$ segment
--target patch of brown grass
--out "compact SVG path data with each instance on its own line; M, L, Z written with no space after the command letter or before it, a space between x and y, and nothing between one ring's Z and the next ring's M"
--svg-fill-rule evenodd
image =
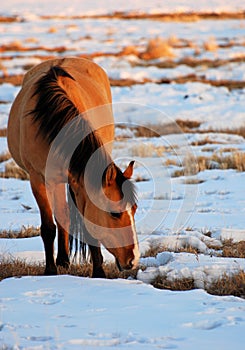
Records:
M158 37L159 38L150 39L147 46L145 51L139 54L139 58L142 59L147 60L151 60L156 59L162 57L169 57L173 58L174 54L171 46L169 42L163 39Z
M219 279L205 286L204 288L209 294L222 296L227 295L233 295L238 297L245 298L245 271L240 271L239 273L229 276L225 274ZM191 278L185 278L179 279L172 281L167 280L166 276L157 276L152 284L155 288L162 289L166 289L178 291L192 290L196 288L194 280Z
M213 161L217 162L220 166L221 169L235 169L240 172L241 172L245 171L245 153L243 152L235 151L237 152L233 152L229 155L225 156L223 156L221 152L220 154L215 153L212 157L212 161Z
M176 123L171 123L167 124L149 124L145 126L140 126L132 129L135 131L135 136L138 137L159 137L164 135L175 134L180 134L181 132L181 130Z
M231 12L211 12L213 11L205 12L188 12L158 13L147 13L139 11L126 12L122 11L116 11L109 14L77 15L73 16L55 15L50 16L46 15L44 16L40 16L41 19L78 19L93 18L112 19L114 18L124 20L149 20L162 21L189 22L201 20L208 20L239 19L244 19L245 15L243 11Z
M198 177L189 177L191 178L186 178L184 181L185 184L195 185L200 184L205 182L205 180L197 178Z
M23 80L24 74L18 74L14 75L10 75L4 76L0 76L0 84L7 83L11 84L15 86L19 86L21 85ZM4 136L6 136L5 134Z
M18 16L17 15L13 16L8 16L0 15L0 23L10 23L23 21L23 19L22 19Z
M0 258L0 281L4 279L12 277L33 276L43 276L45 268L44 263L30 264L23 260L9 257L9 258ZM245 298L245 272L242 271L232 276L224 275L218 280L205 287L205 289L208 293L216 295L234 295L240 297ZM163 276L157 276L152 283L155 288L179 291L190 290L195 289L195 284L193 278L184 278L171 281L167 280L167 278ZM89 262L85 262L81 265L73 264L70 265L69 270L58 266L58 274L60 275L67 274L82 277L89 277L92 273L92 266ZM127 271L119 272L114 263L107 263L103 265L107 279L113 279L122 278L127 279L130 277L136 280L138 269Z
M177 119L176 121L177 125L181 128L183 132L189 132L191 130L199 128L201 124L201 122L197 121L187 120Z
M5 170L4 172L0 172L0 177L3 178L12 178L24 180L29 180L29 176L22 168L18 167L16 163L12 161L12 162L7 163L5 166Z
M7 258L9 259L0 259L0 281L7 278L13 277L32 276L43 275L45 269L44 264L39 263L33 264L29 264L24 261L24 260L12 258Z
M35 237L40 235L40 229L30 226L32 227L27 227L23 226L19 231L9 230L4 230L0 231L0 238L11 238L9 239L16 238L26 238Z
M173 177L188 176L195 175L199 172L216 168L223 170L232 169L236 170L240 172L245 172L245 153L237 151L225 156L221 153L213 153L210 157L200 156L196 157L189 155L185 158L183 164L183 168L174 171L171 176Z
M6 137L7 135L7 130L5 127L4 129L0 129L0 137Z
M0 281L6 278L14 277L31 276L40 276L44 275L45 267L44 263L27 263L25 260L11 257L6 258L0 258ZM62 275L67 274L74 276L85 277L90 277L92 274L92 264L86 261L81 264L71 264L68 269L58 266L58 275ZM103 266L106 276L109 279L123 278L126 279L130 277L135 279L137 274L138 269L120 272L118 270L114 263L105 263Z
M225 275L216 281L211 284L207 287L207 292L214 295L233 295L239 297L245 298L245 272L243 271L242 271L238 273L231 276Z
M197 140L192 142L191 145L192 146L203 146L209 144L218 144L218 142L214 140L211 140L208 136L203 139Z
M171 158L167 159L164 163L164 165L168 167L169 166L181 166L181 164L175 159L169 159Z
M188 278L178 279L174 281L170 281L165 277L159 276L158 275L152 283L153 286L158 289L166 289L176 291L183 291L195 289L194 279L190 278Z
M151 157L161 157L164 152L166 151L166 147L164 146L155 146L152 144L148 144L140 143L136 145L134 145L131 149L131 155L134 157L144 157L142 158Z
M157 254L168 251L169 252L179 252L177 253L184 252L189 253L197 255L199 252L199 251L191 246L188 246L182 247L179 249L177 248L173 250L166 246L162 245L159 246L151 245L149 249L144 253L143 257L156 257Z
M11 157L10 153L9 152L5 152L1 154L0 155L0 163L4 162L10 159Z
M216 51L218 49L218 45L215 39L216 38L211 37L213 38L209 38L209 40L204 42L203 45L203 49L207 51Z
M234 242L231 240L227 240L223 242L223 251L222 256L225 257L244 258L245 258L245 241L235 242Z
M238 135L243 137L245 140L245 127L240 127L235 129L224 128L226 129L217 130L217 132L228 134ZM213 132L215 132L214 130Z

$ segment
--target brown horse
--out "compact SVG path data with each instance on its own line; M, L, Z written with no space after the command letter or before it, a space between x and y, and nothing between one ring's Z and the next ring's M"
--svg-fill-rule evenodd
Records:
M129 269L137 267L139 256L139 252L134 220L134 216L137 206L134 186L129 180L133 174L133 161L123 173L112 160L110 155L114 136L114 123L111 105L111 96L109 80L104 70L91 61L77 58L65 58L45 61L28 71L24 78L22 87L11 108L8 126L8 143L10 151L17 164L29 174L32 191L39 207L41 219L41 234L44 244L46 260L45 274L57 274L57 265L69 267L69 243L70 211L67 201L66 183L68 183L72 197L74 201L73 206L79 210L79 215L82 219L86 240L89 246L93 265L93 277L105 277L102 266L103 260L100 248L100 242L115 256L118 268ZM58 231L58 253L55 265L54 256L54 241L56 233L56 224Z

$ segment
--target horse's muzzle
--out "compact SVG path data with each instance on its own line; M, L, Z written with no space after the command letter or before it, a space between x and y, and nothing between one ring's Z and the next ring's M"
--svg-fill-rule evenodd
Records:
M122 272L124 270L129 270L133 268L134 266L133 261L134 259L129 260L127 264L128 265L121 266L121 265L116 257L116 264L120 272Z

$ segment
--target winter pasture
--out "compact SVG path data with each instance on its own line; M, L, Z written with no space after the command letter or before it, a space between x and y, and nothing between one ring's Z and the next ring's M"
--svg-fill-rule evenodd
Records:
M40 2L11 0L1 5L0 12L0 265L0 350L93 349L169 349L192 350L201 349L243 350L245 342L245 93L245 8L243 0L224 2L224 0L200 1L175 0L168 2L158 0L112 1L44 0ZM141 257L138 270L131 273L117 273L112 256L104 250L108 279L91 279L89 261L80 266L76 260L69 271L59 271L59 275L54 277L43 276L44 253L39 231L40 221L37 206L33 198L26 174L16 167L8 151L6 138L8 115L12 103L19 90L24 73L35 64L57 56L74 56L92 59L106 70L111 82L116 129L113 156L122 169L132 159L136 160L134 178L138 192L138 206L136 221Z

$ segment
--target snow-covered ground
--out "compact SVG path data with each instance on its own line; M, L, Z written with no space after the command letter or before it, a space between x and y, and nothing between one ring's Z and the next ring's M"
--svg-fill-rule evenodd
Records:
M1 313L2 321L1 326L0 341L6 344L15 344L14 349L143 349L177 349L186 350L199 348L203 350L209 349L233 349L242 350L244 345L244 314L245 308L243 300L231 296L223 297L210 296L201 290L186 292L159 291L138 281L112 280L95 280L66 276L61 277L41 277L4 280L1 284Z
M234 169L221 169L215 158L245 153L245 141L243 136L219 133L225 129L233 130L245 127L245 89L236 89L193 81L191 76L213 81L229 80L244 83L245 77L244 52L245 25L242 19L201 20L186 22L92 18L67 18L74 16L110 14L116 11L150 13L206 12L231 12L244 11L244 3L238 0L227 3L222 0L202 1L175 0L170 2L155 1L116 1L90 1L48 1L36 2L11 0L0 7L0 16L18 15L22 20L14 22L2 22L0 26L1 43L0 78L23 73L31 66L53 55L95 55L94 60L105 68L111 79L132 79L138 83L151 82L127 87L112 86L115 119L118 124L113 154L117 163L124 169L129 159L136 159L134 176L138 190L139 202L136 218L136 226L142 255L136 280L96 280L68 276L11 278L0 282L0 349L111 349L208 349L244 349L245 300L231 296L221 297L208 295L203 289L224 275L231 276L245 270L245 259L221 257L224 241L231 239L235 242L245 241L245 172ZM38 210L28 181L0 178L0 231L17 231L24 227L41 225ZM30 263L45 260L40 236L26 239L0 239L0 259L10 257L23 259ZM170 55L146 61L139 54L115 55L130 47L140 53L146 52L150 39L164 39L170 46ZM10 107L20 87L6 82L0 85L0 129L6 128ZM197 290L182 292L158 290L149 285L158 276L174 281L183 278L192 279ZM190 176L188 168L180 177L173 177L174 173L186 167L197 170L197 159L201 157L210 158L210 167ZM200 122L200 127L192 133L182 133L175 120ZM137 137L135 129L143 126L153 129L163 135L158 137ZM157 84L161 79L175 79L189 75L191 80L185 83ZM154 257L143 257L149 249L162 247L163 251ZM0 137L0 155L8 152L6 138ZM159 132L170 125L174 126L175 134ZM105 260L112 261L112 256L104 250ZM4 171L8 160L0 164L0 172ZM66 18L40 18L46 16L65 16ZM190 60L200 60L197 65L189 64ZM180 251L193 249L197 254ZM167 66L169 60L174 64Z
M201 0L197 2L194 0L189 1L183 0L175 0L170 3L162 2L161 0L145 1L138 0L127 2L122 0L118 0L116 4L113 0L103 0L83 1L75 0L71 3L67 0L63 0L62 3L58 0L44 0L41 2L36 2L35 5L30 5L30 0L11 0L0 9L3 14L13 14L22 15L26 13L30 15L36 14L51 15L81 15L88 14L90 15L105 14L117 11L136 11L150 13L164 13L196 11L217 12L232 12L244 10L244 3L240 0L235 0L230 3L226 3L222 0L212 0L207 3L205 0Z

